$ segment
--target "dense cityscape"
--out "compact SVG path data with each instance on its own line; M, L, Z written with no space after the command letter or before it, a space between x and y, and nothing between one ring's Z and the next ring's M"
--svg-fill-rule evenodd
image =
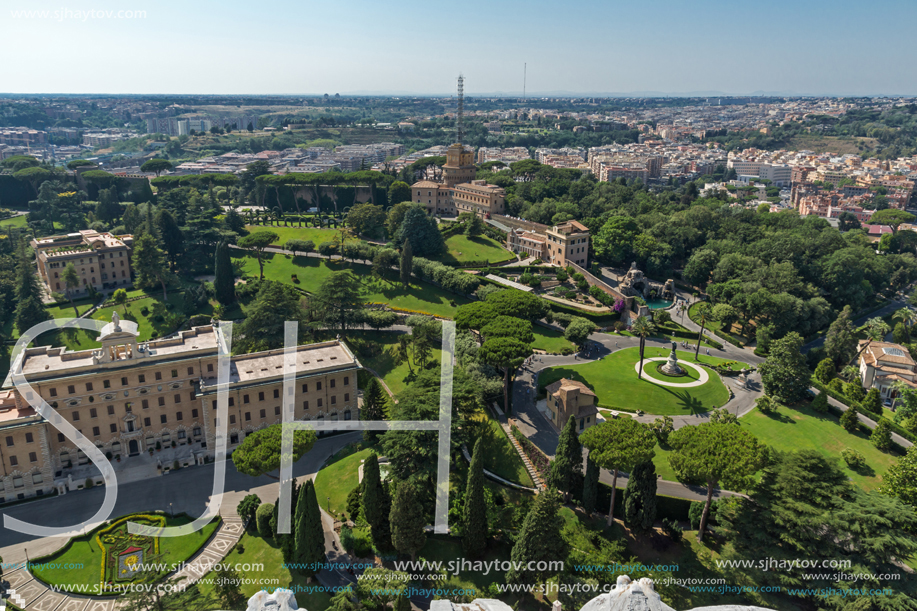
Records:
M333 77L293 54L278 54L260 68L294 70L270 88L233 53L220 61L239 86L207 94L206 72L164 61L142 60L154 90L118 83L85 65L86 88L59 73L38 87L17 69L0 94L0 611L917 611L917 97L906 93L907 68L880 85L859 64L860 87L840 75L827 87L826 69L758 66L760 87L718 68L737 95L706 90L709 74L686 94L652 92L664 61L648 51L645 87L629 67L571 66L545 84L543 60L520 60L520 89L494 78L518 36L471 51L448 36L423 53L450 67L460 46L467 66L454 75L419 74L416 94L394 70L387 91L361 66L405 52L348 31L360 70L345 49L315 51L336 56ZM112 13L101 27L150 43L153 29ZM821 94L791 94L791 74L817 75ZM263 22L250 14L252 39L235 41L246 50L265 44ZM213 50L176 25L201 65ZM556 34L571 48L570 27L557 15ZM682 41L699 62L708 42ZM72 9L11 18L37 22Z

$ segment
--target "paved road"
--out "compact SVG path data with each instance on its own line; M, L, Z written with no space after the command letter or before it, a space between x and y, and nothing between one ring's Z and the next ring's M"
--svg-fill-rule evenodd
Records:
M863 326L869 319L877 317L881 318L899 309L908 305L906 299L893 299L886 305L880 309L858 318L853 321L853 326ZM814 348L823 347L826 335L823 335L804 345L801 351L806 352Z
M589 340L599 347L593 348L588 359L575 356L540 356L517 375L513 388L514 417L519 430L549 456L553 457L558 443L558 432L552 424L534 405L537 394L537 374L543 369L554 366L579 364L600 359L620 349L639 346L639 339L601 333L595 333ZM730 382L725 382L735 396L724 406L740 417L748 413L754 406L754 401L760 394L760 383L753 374L751 378L751 390L739 390ZM678 482L659 480L657 488L660 494L693 500L705 500L706 492L702 487L687 486ZM711 349L711 355L758 364L764 360L739 348L726 344L722 350ZM676 428L703 423L709 420L708 413L672 417ZM648 340L644 354L655 356L661 351L665 354L669 354L671 341ZM610 485L612 479L611 472L601 471L600 480ZM636 419L643 422L652 422L657 416L645 415ZM625 487L628 479L619 475L618 487ZM715 496L734 493L727 491L716 491Z

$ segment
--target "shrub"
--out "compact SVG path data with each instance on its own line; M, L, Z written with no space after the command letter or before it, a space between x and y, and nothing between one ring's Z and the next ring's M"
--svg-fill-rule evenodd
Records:
M761 412L765 414L769 414L777 411L778 406L777 402L767 395L763 395L755 401L755 405L759 410Z
M843 459L849 468L856 470L864 466L866 461L864 456L859 452L850 448L846 448L841 453Z
M260 505L256 511L256 520L257 530L260 536L265 539L272 538L273 534L270 523L273 515L274 505L270 503L265 503Z
M835 368L833 360L829 358L824 358L818 365L815 370L815 376L822 384L829 384L836 376Z
M817 412L824 413L828 411L829 404L828 401L827 394L822 392L817 395L813 400L811 405L813 410Z
M838 378L834 378L827 385L829 389L839 394L844 395L844 381Z
M614 330L619 333L625 330L626 328L626 324L622 321L619 320L614 323Z
M93 478L90 477L85 480L84 486L86 489L90 489L94 486L94 482Z
M662 521L662 531L675 542L680 542L683 537L683 529L678 525L677 521L664 518Z
M574 316L568 313L562 312L558 312L553 314L553 318L556 323L565 329L568 326L574 317Z
M850 406L840 417L840 423L843 428L849 432L855 432L859 425L858 413L856 407Z
M876 448L882 451L886 451L890 448L892 443L891 434L891 428L886 420L882 419L877 424L870 437L871 441Z
M556 273L556 277L557 281L561 282L565 282L568 278L569 277L566 271L562 269L558 269Z
M852 401L859 402L865 399L866 393L858 379L844 384L844 395L851 399Z
M861 402L861 406L867 411L873 414L880 415L882 414L882 405L879 390L875 388L871 388L866 394L864 399Z

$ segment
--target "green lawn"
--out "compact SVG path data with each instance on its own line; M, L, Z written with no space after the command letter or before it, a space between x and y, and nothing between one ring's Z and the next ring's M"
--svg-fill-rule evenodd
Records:
M815 450L824 455L838 460L840 466L855 484L868 491L876 488L881 482L881 476L898 459L897 455L880 451L873 446L865 433L850 434L840 426L837 418L831 415L814 412L807 403L796 405L792 408L782 406L776 415L764 415L756 409L739 420L742 426L765 444L782 451L793 451L805 449ZM866 467L858 471L848 468L841 458L841 452L848 447L860 452L866 458ZM674 480L675 476L668 464L668 451L658 447L654 463L663 479Z
M492 264L515 259L515 255L506 250L499 242L487 236L482 235L471 237L461 234L454 234L445 240L447 253L437 259L447 264L452 263L468 263L472 262L484 264L486 262Z
M158 337L176 330L174 326L169 325L164 321L152 321L153 305L161 301L161 297L149 297L130 302L126 304L128 312L136 317L139 329L138 341L143 342L152 338L154 334ZM51 345L64 345L73 350L82 350L101 346L96 340L98 333L94 331L75 329L70 329L57 332L54 336L48 335ZM92 315L92 319L110 322L113 314L116 310L121 318L125 320L124 307L120 306L110 306L98 310ZM183 299L182 293L170 293L168 297L168 303L174 307L170 312L181 314L182 320L186 319L182 309ZM208 305L205 310L197 314L208 314L212 311ZM66 317L68 308L58 308ZM68 315L72 316L73 312L70 308ZM44 340L39 340L38 344L44 344ZM148 313L142 312L145 307Z
M70 306L69 302L65 302L62 306L47 306L46 309L53 319L64 318L71 318L75 317L73 307ZM11 317L2 325L2 334L13 339L18 339L20 334ZM94 303L92 299L85 298L74 300L79 316L86 312Z
M397 394L403 391L413 380L419 370L417 366L406 361L400 363L396 356L396 351L398 344L399 333L367 331L369 332L351 332L349 336L351 345L362 364L372 369L378 374L393 393ZM433 348L430 362L427 367L438 367L441 359L441 349Z
M484 468L502 478L526 487L533 487L534 485L520 457L501 427L499 422L483 411L481 411L473 419L484 424L481 428L482 448L484 452ZM468 448L469 452L473 452L473 445Z
M362 443L355 443L347 446L334 455L317 474L315 480L316 496L322 509L338 515L346 511L346 499L351 490L359 484L358 471L361 461L365 460L370 453L371 449L363 449Z
M366 265L337 261L331 263L319 258L265 253L265 278L289 284L311 293L317 291L323 281L334 271L350 269L363 281L364 297L368 302L384 303L394 308L432 314L445 317L453 317L457 306L469 302L464 298L454 295L436 287L416 280L405 290L396 280L393 272L391 275L392 283L372 276L370 268ZM257 258L236 250L232 254L241 258L244 264L244 270L247 275L257 277L259 273ZM299 282L293 282L292 277L295 273Z
M309 240L313 241L316 247L321 243L333 241L339 235L341 230L309 227L257 226L247 225L246 229L251 232L266 230L272 231L278 234L279 238L276 243L282 245L292 239ZM350 238L348 233L348 239L356 239Z
M572 352L574 348L573 344L565 338L562 332L549 328L543 327L539 325L533 325L532 330L535 337L535 341L532 345L533 349L542 350L548 353L561 353L565 348Z
M636 347L615 352L601 360L579 365L549 368L539 374L539 390L562 377L582 381L595 391L600 405L611 409L618 408L639 409L651 414L681 415L707 412L713 407L719 407L726 403L729 397L729 392L716 374L712 372L707 383L701 386L689 388L670 387L656 384L646 379L638 380L635 366L639 358L639 351ZM647 357L665 356L671 351L653 348L644 352ZM678 355L681 360L692 360L694 355L679 350ZM704 361L713 363L726 360L703 356Z
M262 565L261 570L238 571L240 577L249 578L254 581L261 579L278 579L276 584L247 583L240 586L246 600L262 589L272 590L278 588L293 589L300 608L312 611L323 611L329 608L332 594L326 592L309 590L306 578L300 574L283 567L283 559L278 544L272 539L264 539L247 531L233 549L222 562L231 566L240 565ZM203 594L213 594L213 583L217 576L216 572L210 572L204 576L199 587ZM313 578L311 585L316 587L317 583Z
M70 546L62 552L40 560L38 564L51 563L47 568L34 568L32 572L37 577L49 584L60 584L65 590L68 584L72 584L78 589L80 584L95 584L100 583L103 555L95 540L95 532L87 536L74 537ZM160 537L160 547L161 559L155 562L169 564L185 561L195 554L209 539L218 526L218 521L214 520L198 532L179 537ZM189 523L194 520L186 515L173 518L166 516L167 526L179 526ZM65 569L60 566L71 565L78 566L82 564L82 568Z
M19 215L6 219L0 220L0 226L6 227L7 226L12 227L25 228L27 225L27 215Z

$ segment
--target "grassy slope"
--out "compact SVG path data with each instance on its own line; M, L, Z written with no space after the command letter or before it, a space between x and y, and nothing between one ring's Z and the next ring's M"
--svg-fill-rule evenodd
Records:
M267 230L272 231L280 236L276 243L283 245L290 239L312 240L317 248L320 243L333 241L335 237L340 235L340 230L308 227L260 226L262 225L255 226L247 225L246 229L251 232Z
M265 539L250 533L245 533L233 550L221 561L231 566L238 564L263 564L263 570L246 572L239 571L241 577L248 577L256 581L261 578L278 579L278 584L266 585L255 583L248 583L240 586L246 600L262 589L289 588L293 586L301 586L294 590L299 607L311 611L323 611L329 608L332 594L318 591L306 591L307 585L306 578L283 567L283 559L277 543L271 539ZM200 589L203 594L211 594L214 588L213 581L217 576L215 572L210 572L203 577ZM317 585L313 578L312 586ZM240 554L240 549L245 549Z
M533 349L543 350L549 353L560 353L563 348L574 348L572 343L565 339L562 332L552 329L543 327L539 325L533 325L533 333L535 337L535 341L532 345Z
M265 278L286 283L309 292L316 292L323 281L334 271L350 269L364 282L364 296L367 301L385 303L397 308L423 312L453 318L457 306L468 302L463 298L452 294L431 285L416 281L404 290L399 283L392 284L372 276L368 266L346 262L334 262L329 265L327 261L318 258L283 255L267 253L265 260ZM245 273L257 277L259 273L257 259L246 255L242 255ZM299 283L293 283L291 277L294 273L298 276ZM234 255L242 254L235 250ZM456 306L450 304L454 301Z
M462 234L455 234L445 240L447 253L438 259L446 263L486 262L495 263L515 259L514 255L508 251L498 242L486 236L479 236L469 237Z
M315 479L316 495L319 503L323 509L328 510L338 515L346 510L346 499L351 490L359 484L358 473L359 464L370 454L371 449L362 449L362 444L352 444L347 446L330 459L317 475Z
M400 333L366 331L368 332L354 332L350 334L352 346L362 364L374 370L382 379L392 392L396 394L404 390L417 374L417 367L413 365L413 371L407 362L399 362L395 355ZM438 367L441 359L441 349L433 348L431 360L427 367Z
M793 451L807 449L815 450L826 456L837 459L841 467L854 483L867 491L875 489L881 482L881 475L898 459L896 455L882 452L875 448L864 433L850 434L841 427L836 417L815 412L806 404L799 404L793 408L781 407L777 414L769 416L761 413L756 409L740 419L741 425L761 441L774 448L783 451ZM866 467L858 472L848 468L841 458L841 451L849 447L860 452L866 458ZM655 462L659 474L665 479L674 480L675 476L668 464L669 451L657 447Z
M480 421L486 421L487 426L482 436L482 445L484 453L484 468L509 481L528 487L533 487L533 483L520 457L497 421L482 411L474 419ZM469 452L473 451L473 446L470 446Z
M543 371L539 376L540 389L562 377L583 381L597 393L599 403L607 407L620 407L632 409L641 409L650 414L684 415L708 411L713 406L721 406L728 400L729 394L719 377L711 373L710 380L702 386L683 389L659 385L647 380L638 380L635 368L639 355L637 347L618 351L601 360L579 365L551 368ZM644 352L647 357L666 356L667 350L653 348ZM713 363L726 360L702 355L702 361ZM679 359L693 360L693 354L678 351Z

